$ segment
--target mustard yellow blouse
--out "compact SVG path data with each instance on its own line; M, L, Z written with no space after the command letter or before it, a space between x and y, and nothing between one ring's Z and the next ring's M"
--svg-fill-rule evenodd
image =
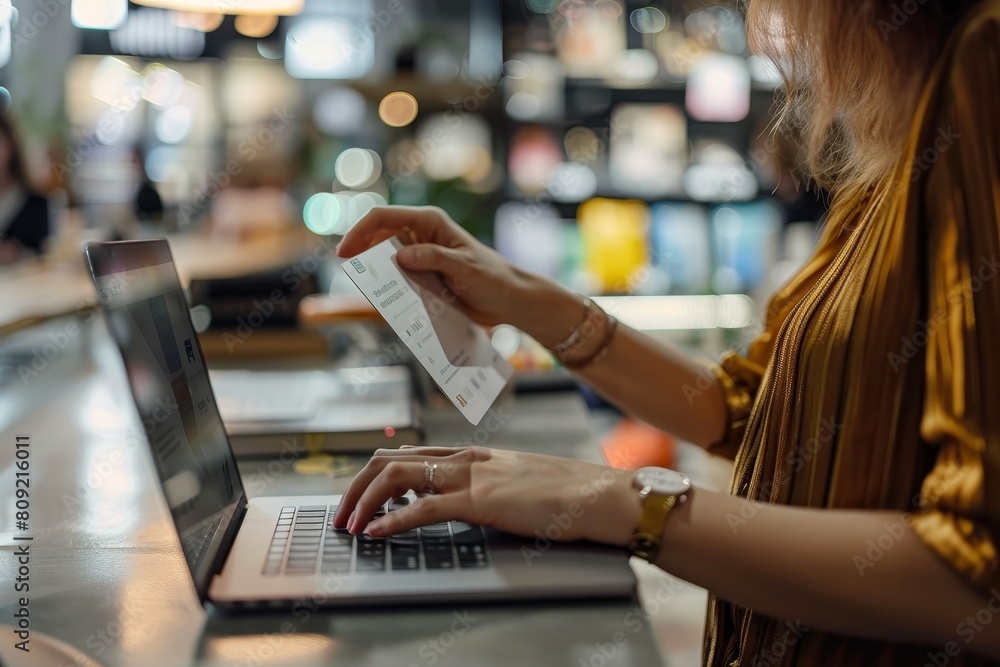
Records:
M972 12L954 31L917 107L906 157L884 185L861 192L842 192L835 200L818 249L803 271L771 299L765 331L753 342L746 357L727 355L716 370L728 393L731 433L715 450L736 460L731 492L757 500L813 507L902 510L916 534L973 587L1000 591L997 547L1000 543L1000 1L989 0ZM798 627L713 597L709 604L704 663L714 666L803 665L930 665L934 648L861 640ZM860 576L877 565L878 549L860 543L855 561ZM949 666L983 665L987 662L963 652L949 659ZM968 639L956 617L956 642L961 648ZM874 545L887 546L893 536L872 535Z

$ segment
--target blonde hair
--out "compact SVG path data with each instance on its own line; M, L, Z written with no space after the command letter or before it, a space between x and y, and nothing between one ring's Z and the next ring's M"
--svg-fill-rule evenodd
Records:
M968 9L984 0L746 0L748 39L753 50L774 60L786 83L777 125L780 130L793 133L801 142L803 169L820 185L835 192L850 187L869 188L890 176L902 155L917 99L951 30Z

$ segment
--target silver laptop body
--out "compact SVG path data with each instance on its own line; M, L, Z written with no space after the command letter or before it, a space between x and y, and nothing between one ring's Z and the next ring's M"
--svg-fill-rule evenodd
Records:
M625 553L595 545L559 545L541 533L533 540L523 540L456 521L429 526L385 540L359 539L331 529L329 520L340 496L290 496L247 499L201 355L186 355L184 343L198 343L166 240L88 243L85 253L112 335L120 349L131 389L161 483L200 600L234 608L343 606L456 601L477 602L554 598L633 596L636 583Z

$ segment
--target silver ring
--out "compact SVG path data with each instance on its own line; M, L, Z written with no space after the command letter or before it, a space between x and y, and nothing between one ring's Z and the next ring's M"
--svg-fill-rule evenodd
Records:
M437 490L434 485L434 478L438 465L429 463L428 461L424 461L424 485L422 490L424 493L433 494L437 493Z

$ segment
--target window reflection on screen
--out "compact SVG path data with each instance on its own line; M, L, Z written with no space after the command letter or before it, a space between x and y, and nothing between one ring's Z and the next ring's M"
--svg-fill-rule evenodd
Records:
M172 263L167 262L126 270L115 270L109 257L100 257L101 250L89 250L91 260L98 275L95 279L104 306L109 329L120 349L143 430L137 437L149 446L188 564L197 583L207 577L222 535L243 490L210 384L185 299ZM119 250L119 254L142 252L135 247ZM149 242L155 253L156 242Z

